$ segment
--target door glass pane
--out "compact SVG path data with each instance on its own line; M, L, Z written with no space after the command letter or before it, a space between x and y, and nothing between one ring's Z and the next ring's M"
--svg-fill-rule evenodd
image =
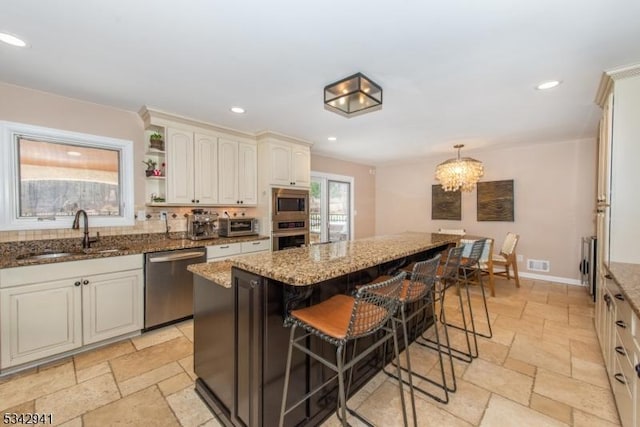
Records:
M321 190L322 180L316 177L312 177L311 182L309 204L310 217L309 224L310 243L317 243L322 241L321 230L322 230L321 223L321 208L322 204L321 197Z
M350 215L350 183L328 180L328 201L329 241L333 242L343 240L348 240L350 235L350 225L349 221Z

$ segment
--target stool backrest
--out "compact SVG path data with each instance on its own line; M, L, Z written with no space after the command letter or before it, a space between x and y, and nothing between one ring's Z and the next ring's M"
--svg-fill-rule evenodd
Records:
M416 301L424 297L432 288L435 282L437 274L437 270L440 263L441 255L440 253L433 258L428 260L415 263L411 276L409 285L406 288L406 292L404 296L404 302L408 303Z
M481 239L473 242L470 252L468 256L469 262L472 265L478 263L484 252L486 243L488 239Z
M378 330L394 315L398 308L400 303L399 299L402 287L402 283L406 275L404 271L397 275L383 282L373 284L360 287L356 293L354 299L354 304L348 329L345 338L346 340L356 338L374 333Z
M462 246L458 246L456 247L450 248L448 253L444 267L441 271L439 278L442 280L457 279L458 277L459 270L462 254L464 247Z

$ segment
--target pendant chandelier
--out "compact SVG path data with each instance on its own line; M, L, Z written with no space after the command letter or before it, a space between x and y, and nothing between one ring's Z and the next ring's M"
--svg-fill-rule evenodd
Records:
M436 169L436 177L440 182L444 191L455 191L459 189L466 192L472 191L475 185L483 175L484 171L482 162L468 157L460 158L460 149L465 145L459 144L454 146L458 151L457 158L450 159L438 165Z

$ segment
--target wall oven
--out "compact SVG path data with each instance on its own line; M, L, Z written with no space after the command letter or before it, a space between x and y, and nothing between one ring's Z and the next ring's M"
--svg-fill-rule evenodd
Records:
M301 247L307 246L309 243L309 234L308 230L301 230L285 232L276 232L272 233L272 250L277 251L285 249Z
M274 222L277 221L296 220L302 218L308 218L309 214L309 190L274 188L272 191L272 218Z

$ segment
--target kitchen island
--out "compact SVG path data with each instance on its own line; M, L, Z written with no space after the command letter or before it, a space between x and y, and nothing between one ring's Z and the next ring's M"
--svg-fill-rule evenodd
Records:
M197 376L196 391L227 426L277 426L282 391L289 331L283 324L287 311L319 302L339 293L350 293L358 286L369 282L379 276L411 262L430 258L458 241L459 236L424 233L404 233L397 235L376 237L231 258L224 263L191 265L189 269L194 273L194 368ZM330 386L290 413L285 420L285 425L318 425L336 409L336 387ZM292 401L298 399L323 381L329 374L322 365L312 362L302 354L294 352L289 394ZM355 367L352 393L366 383L381 367L380 354L375 352ZM333 348L320 340L310 338L308 346L330 358L335 356Z

